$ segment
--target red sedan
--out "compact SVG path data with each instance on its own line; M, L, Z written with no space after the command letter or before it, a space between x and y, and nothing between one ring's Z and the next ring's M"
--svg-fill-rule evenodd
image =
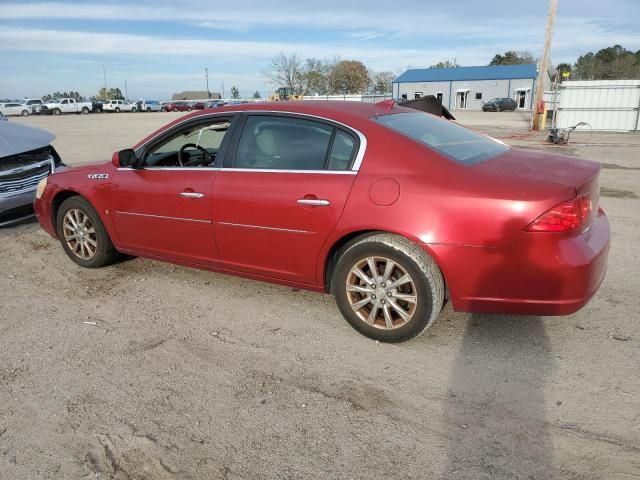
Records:
M456 311L548 315L575 313L595 294L605 275L610 234L608 220L598 205L600 164L563 156L516 149L438 117L391 105L356 104L348 102L297 102L232 106L198 112L176 120L129 149L114 153L112 162L67 169L40 182L35 208L41 227L58 239L71 259L84 267L101 267L114 260L119 252L333 294L344 317L359 332L382 341L403 341L423 332L437 317L447 299Z
M175 112L173 111L182 112L189 112L193 110L193 107L189 104L185 102L169 102L162 107L163 111L170 112Z

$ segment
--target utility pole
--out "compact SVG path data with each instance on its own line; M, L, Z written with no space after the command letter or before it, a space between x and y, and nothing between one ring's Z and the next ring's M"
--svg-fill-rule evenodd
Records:
M222 97L223 99L226 98L225 92L224 81L222 81L221 84L222 93Z
M539 130L540 113L538 109L538 105L544 99L544 93L545 79L547 74L549 61L550 52L553 35L555 20L557 12L557 0L550 0L546 28L543 53L540 63L536 84L535 99L533 106L534 112L532 126L532 130Z
M205 67L206 89L208 98L212 97L211 96L209 90L209 84L208 73L208 69L209 68Z
M124 83L125 89L125 100L129 101L128 100L128 93L127 86L127 82L125 79Z
M109 99L108 92L106 74L105 66L103 63L103 69L104 83L105 95L106 99Z

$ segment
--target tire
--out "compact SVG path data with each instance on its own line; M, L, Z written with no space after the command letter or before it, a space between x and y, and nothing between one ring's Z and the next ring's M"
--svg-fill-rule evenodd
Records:
M83 107L82 110L82 114L87 114L89 113L89 109L87 107Z
M54 109L53 110L53 115L59 115L61 114L61 110L57 108L56 108Z
M56 230L64 250L71 259L80 266L87 268L97 268L108 265L117 259L118 255L105 228L96 211L89 202L79 196L74 196L65 200L59 208L56 219ZM85 240L81 242L76 236L77 232L72 229L74 223L81 225L78 221L82 220L86 217L87 221L83 224L85 229L81 234ZM67 214L76 220L71 222ZM88 240L94 241L94 247Z
M151 112L153 110L149 107L147 107L146 111L149 112Z
M400 342L408 340L420 334L428 328L438 316L444 303L444 279L435 261L420 247L407 239L396 235L383 233L371 235L347 245L339 257L331 279L331 291L343 316L354 329L373 339L384 342ZM375 290L358 275L353 273L356 266L367 278L371 273L369 259L374 261L377 277ZM406 277L410 279L390 289L389 278L394 283ZM390 260L392 265L386 284L383 277L387 274L384 270ZM364 303L357 311L355 305ZM400 316L399 311L404 312L404 316ZM371 321L372 313L376 317Z
M29 115L29 112L27 110L23 110L21 113L22 116L25 117Z
M116 107L115 110L116 113L119 113L120 112L120 108Z
M137 108L135 107L133 107L131 111L134 113L137 112Z

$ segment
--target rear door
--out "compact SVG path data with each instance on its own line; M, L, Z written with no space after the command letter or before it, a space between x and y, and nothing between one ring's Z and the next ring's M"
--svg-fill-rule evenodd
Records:
M244 117L242 129L238 128L232 153L218 177L213 190L213 216L216 239L223 267L231 270L307 284L318 284L316 269L319 253L327 238L338 222L357 172L352 167L357 157L361 141L358 134L320 119L290 115L251 114Z
M211 190L218 174L222 155L231 129L233 117L219 117L196 119L176 127L140 151L141 163L140 168L119 168L111 184L111 207L113 221L119 242L123 249L143 252L150 255L204 265L217 265L219 257L214 237L211 216L212 197Z

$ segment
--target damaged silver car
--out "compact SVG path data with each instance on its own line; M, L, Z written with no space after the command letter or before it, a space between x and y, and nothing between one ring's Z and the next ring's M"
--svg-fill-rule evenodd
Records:
M41 129L5 121L0 121L0 227L2 227L22 221L34 215L32 204L35 198L37 185L45 177L65 167L60 157L51 144L56 135Z

